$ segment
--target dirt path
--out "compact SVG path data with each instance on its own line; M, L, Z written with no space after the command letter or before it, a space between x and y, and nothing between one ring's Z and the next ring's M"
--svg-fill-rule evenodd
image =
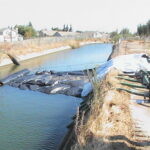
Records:
M138 104L139 100L141 100L142 97L137 97L139 98L135 97L137 96L131 95L131 103L130 107L131 111L131 114L133 118L134 124L135 122L135 132L134 130L135 134L134 137L135 139L138 143L139 149L148 150L150 150L150 104L144 103Z

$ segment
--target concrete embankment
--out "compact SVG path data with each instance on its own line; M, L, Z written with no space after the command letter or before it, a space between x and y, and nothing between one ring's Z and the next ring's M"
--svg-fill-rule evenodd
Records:
M34 58L46 55L57 52L63 51L68 49L72 49L73 47L77 48L78 48L78 44L77 47L76 47L76 43L72 42L72 44L70 41L69 45L59 47L50 49L44 50L39 51L25 54L24 55L18 54L16 59L19 61L23 61ZM12 61L10 59L6 58L2 59L1 58L0 65L0 66L4 66L7 65L12 64ZM93 41L90 41L86 42L78 42L79 46L82 46L90 44L99 43L103 43L100 41L95 42ZM18 51L14 52L14 58L15 56L17 52ZM25 49L24 51L26 51ZM31 46L32 48L32 45Z
M29 54L17 56L18 61L22 61L30 59L37 57L38 57L52 53L57 52L63 51L64 50L71 49L71 47L69 46L62 46L64 47L57 48L46 50L39 52ZM7 65L12 64L12 61L9 59L3 59L0 64L0 66L4 66Z

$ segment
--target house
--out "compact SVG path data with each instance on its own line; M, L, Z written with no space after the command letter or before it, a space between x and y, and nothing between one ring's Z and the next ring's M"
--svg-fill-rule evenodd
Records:
M16 28L11 28L10 27L6 28L0 29L0 42L9 42L22 41L23 40L23 36L18 33L18 29Z
M41 29L43 30L38 31L38 36L40 37L44 37L51 36L49 34L49 30L45 29Z
M55 31L54 31L46 29L43 29L39 31L38 34L39 37L51 37L57 32Z
M59 31L50 30L46 29L43 29L39 31L38 34L39 37L65 37L63 36L67 37L65 36L69 37L67 36L72 36L80 34L80 33L75 32L71 32Z
M55 37L61 37L62 35L58 32L57 32L52 35Z

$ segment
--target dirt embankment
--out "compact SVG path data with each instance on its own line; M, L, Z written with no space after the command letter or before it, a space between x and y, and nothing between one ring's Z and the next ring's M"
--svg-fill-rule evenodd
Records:
M137 143L134 138L134 125L132 121L129 106L129 101L130 97L128 93L116 91L116 87L120 87L120 85L118 81L119 80L115 78L118 74L118 70L111 70L107 75L103 81L99 83L99 90L97 90L92 101L91 105L91 109L88 115L86 115L85 119L83 119L77 124L81 124L79 126L75 127L76 135L76 142L72 148L72 150L121 150L133 150L137 147Z
M120 82L116 77L119 72L113 69L106 76L98 85L94 91L94 95L91 99L91 103L88 103L90 107L88 114L84 115L84 110L80 120L76 119L76 125L74 128L74 133L75 137L73 146L69 149L74 150L148 150L149 148L150 142L149 138L145 140L144 136L132 117L132 114L130 106L131 103L130 98L131 100L130 94L116 90L117 87L121 87ZM114 57L127 54L138 53L145 53L149 54L150 46L150 41L123 41L115 47L113 52L110 58L114 58Z
M150 55L150 40L125 40L121 41L121 42L114 45L112 53L109 59L122 55L137 53L146 53Z

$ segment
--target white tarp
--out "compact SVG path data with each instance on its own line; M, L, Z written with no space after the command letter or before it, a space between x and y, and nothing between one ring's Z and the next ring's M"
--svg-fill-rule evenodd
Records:
M102 65L97 69L97 78L100 79L108 73L111 68L115 68L121 71L130 72L135 72L141 70L150 70L150 63L148 63L147 59L142 57L143 53L141 54L135 54L125 55L119 56L113 59L108 61ZM82 97L84 97L88 95L92 90L92 86L91 83L86 83L84 86L83 90L81 94Z

